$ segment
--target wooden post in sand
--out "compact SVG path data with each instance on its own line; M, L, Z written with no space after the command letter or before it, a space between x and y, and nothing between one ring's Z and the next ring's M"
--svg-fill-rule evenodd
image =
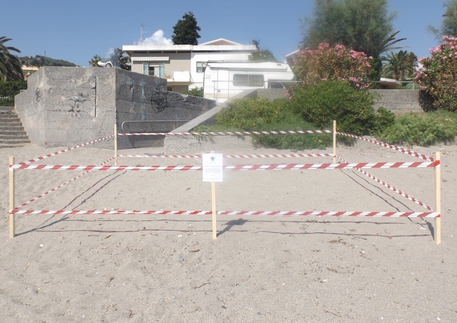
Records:
M335 165L336 161L336 120L334 120L333 123L333 162Z
M15 176L14 169L10 167L14 166L15 158L11 156L9 158L9 213L9 238L14 238L15 234L15 216L13 212L13 211L15 207Z
M436 205L435 212L439 213L440 217L435 217L434 235L436 243L436 244L440 244L441 243L441 163L440 152L436 152L435 155L435 159L438 163L438 164L435 168L435 187L436 191L435 200Z
M212 235L213 239L216 239L217 237L217 219L216 200L216 196L215 181L211 182L212 200Z
M116 167L117 165L117 126L118 125L114 124L114 159L115 157L114 163Z
M202 154L202 166L203 182L211 182L211 188L212 210L212 235L213 239L217 239L217 221L216 198L216 193L215 182L223 182L223 154L216 154L212 150L210 154Z

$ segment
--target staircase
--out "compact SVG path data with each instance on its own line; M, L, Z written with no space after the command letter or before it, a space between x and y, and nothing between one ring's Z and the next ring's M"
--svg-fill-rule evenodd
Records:
M0 107L0 149L2 148L21 147L30 142L27 134L25 131L21 121L17 114L18 113L13 112L13 107Z

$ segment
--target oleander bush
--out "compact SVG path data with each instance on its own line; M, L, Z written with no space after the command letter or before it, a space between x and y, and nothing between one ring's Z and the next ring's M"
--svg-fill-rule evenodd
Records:
M430 50L431 57L425 57L418 59L423 67L416 72L415 81L419 83L424 90L434 98L434 104L435 109L444 109L450 111L457 112L457 37L451 36L443 36L443 42L438 46Z

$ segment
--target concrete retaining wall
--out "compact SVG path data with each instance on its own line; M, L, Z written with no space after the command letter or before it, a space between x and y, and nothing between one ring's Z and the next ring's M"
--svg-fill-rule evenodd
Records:
M183 95L165 90L167 80L114 68L43 67L28 78L28 89L17 95L15 101L15 107L32 142L44 146L71 146L107 136L113 135L115 122L120 133L123 127L126 132L168 132L215 106L215 101ZM118 138L119 148L126 148L163 145L163 138L153 137L123 137ZM97 147L112 147L112 142L97 143Z
M423 112L422 108L419 101L419 90L397 90L371 90L369 91L375 95L375 102L373 107L376 111L379 107L383 107L395 113Z

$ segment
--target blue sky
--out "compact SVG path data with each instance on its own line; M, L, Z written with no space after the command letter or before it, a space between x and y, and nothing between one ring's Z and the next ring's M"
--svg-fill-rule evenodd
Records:
M192 11L201 29L199 44L219 38L224 38L243 44L250 44L252 40L260 40L260 49L270 49L277 59L282 61L285 55L297 49L302 38L301 19L312 14L314 0L289 0L277 1L255 0L192 0L172 0L154 1L140 0L120 1L90 0L67 1L55 0L25 1L8 1L8 6L2 5L2 17L0 21L0 35L13 39L6 44L22 50L19 56L45 55L53 58L66 60L82 66L89 66L88 61L96 54L108 58L110 48L120 48L124 45L132 45L139 42L141 35L141 25L144 24L142 37L146 40L155 33L158 38L171 40L174 25L187 12ZM394 21L394 30L400 30L398 37L407 37L401 45L408 46L406 50L414 52L418 57L429 56L429 49L440 43L426 29L428 25L440 26L444 9L442 0L389 0L389 10L397 12L397 17ZM163 30L162 36L156 31Z

